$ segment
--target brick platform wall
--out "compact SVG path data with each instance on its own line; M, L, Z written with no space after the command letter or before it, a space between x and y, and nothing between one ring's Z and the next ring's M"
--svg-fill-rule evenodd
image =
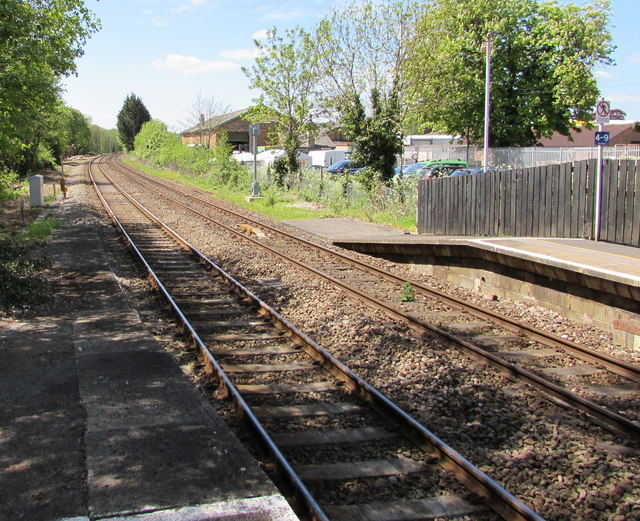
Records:
M489 299L499 298L525 302L547 308L575 322L598 328L613 335L614 343L626 349L640 351L640 315L577 296L536 284L533 280L521 280L487 270L454 266L416 264L416 268L428 274L482 294Z

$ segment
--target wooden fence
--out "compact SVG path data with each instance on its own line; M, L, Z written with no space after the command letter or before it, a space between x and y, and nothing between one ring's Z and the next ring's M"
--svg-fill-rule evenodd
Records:
M595 238L596 159L548 166L419 181L418 192L417 232L422 234L476 236L528 236L532 237ZM604 160L601 191L600 240L640 247L640 160Z

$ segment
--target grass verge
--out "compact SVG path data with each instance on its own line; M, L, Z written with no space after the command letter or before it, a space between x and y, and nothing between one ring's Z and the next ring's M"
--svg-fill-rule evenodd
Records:
M273 186L262 190L262 197L248 201L249 192L235 190L224 185L212 183L210 178L206 176L197 176L182 174L167 169L157 168L138 160L131 155L123 159L126 163L151 175L201 189L210 192L214 197L228 201L243 207L260 213L278 221L289 220L325 218L330 217L348 217L360 219L366 222L371 222L393 226L397 228L415 231L416 227L416 220L415 215L405 216L393 211L380 210L368 205L357 207L351 207L344 205L328 205L313 201L307 197L303 198L291 192L278 191Z

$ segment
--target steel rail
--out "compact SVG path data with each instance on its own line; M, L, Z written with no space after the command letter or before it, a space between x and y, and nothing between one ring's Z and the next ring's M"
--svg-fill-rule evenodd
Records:
M359 299L403 322L413 329L422 333L426 333L449 346L462 349L476 360L482 362L487 362L507 376L520 379L546 394L556 401L580 411L594 419L600 424L617 432L622 432L640 440L640 424L563 388L532 372L522 368L476 345L455 336L427 322L408 315L394 306L362 292L326 273L295 259L269 246L258 240L212 219L208 216L180 202L169 198L165 194L157 193L175 204L229 232L243 238L275 255L328 281ZM240 214L223 209L223 210L243 218ZM353 261L349 256L343 256L348 261ZM325 250L330 253L336 253L329 249ZM307 241L298 240L306 245ZM636 366L630 366L638 370Z
M496 312L465 301L423 284L394 274L321 245L306 240L261 222L218 205L209 201L185 192L176 186L171 186L157 180L147 174L148 179L182 195L192 198L205 205L252 223L275 234L285 237L289 240L331 255L389 281L401 284L408 282L414 287L431 297L436 298L446 303L453 308L467 312L478 318L490 321L513 332L524 334L537 341L547 346L563 350L582 360L602 365L612 372L636 382L640 382L640 366L628 363L606 354L595 351L574 342L516 320ZM244 234L227 227L225 228L240 236L252 240ZM119 161L119 165L131 170L135 170L127 165ZM196 212L202 217L206 217L203 213ZM183 205L191 211L196 211L187 206ZM178 185L171 181L167 181L173 185Z
M145 268L152 284L167 301L196 348L204 359L208 374L214 374L221 389L217 394L222 398L229 398L234 402L236 409L248 423L261 442L277 463L280 473L285 476L289 484L296 493L297 499L303 501L315 521L330 521L321 508L272 440L242 396L218 363L171 295L155 273L142 254L99 190L89 167L89 175L93 186L102 204L112 221L125 238L128 245ZM190 253L200 260L206 258L179 235L168 227L136 201L127 194L103 172L106 178L144 215L159 226L171 237L182 245L188 248ZM250 292L230 277L226 276L227 281L232 281L237 289L250 296Z
M402 425L408 437L424 450L438 459L442 467L450 471L471 490L486 499L488 503L503 519L513 521L545 521L540 516L477 468L465 458L357 375L294 325L195 248L189 244L189 250L202 262L224 279L235 291L251 301L261 309L261 314L269 316L278 329L284 330L289 337L304 348L312 356L321 362L324 367L355 391L383 415L394 420ZM162 293L170 302L189 331L198 348L206 358L224 386L224 392L234 400L275 459L284 471L291 485L303 494L305 503L315 507L312 511L318 520L329 520L264 429L245 401L202 341L155 274L153 279L163 288ZM151 220L162 226L164 230L184 244L188 243L150 212L136 202L136 207ZM133 198L123 191L123 195L133 202ZM112 219L116 218L112 211L108 210ZM118 228L124 232L122 225L118 223ZM107 202L101 197L103 207ZM118 189L122 190L117 184L113 183ZM136 249L137 255L142 254Z

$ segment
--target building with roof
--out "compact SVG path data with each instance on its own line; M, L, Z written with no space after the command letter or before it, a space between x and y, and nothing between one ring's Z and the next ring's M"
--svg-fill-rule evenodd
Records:
M226 132L228 142L233 145L236 151L249 151L250 144L249 133L250 122L242 118L249 109L243 109L230 113L216 116L206 121L203 121L181 133L182 143L188 145L205 146L209 148L214 148L222 132ZM352 142L346 141L338 128L321 128L321 134L317 137L307 139L300 148L304 151L320 149L350 150ZM270 123L261 123L257 144L259 149L268 148L268 135L274 124Z
M250 144L249 128L251 123L243 118L248 109L243 109L226 114L215 116L205 122L203 117L201 122L181 133L182 143L188 145L196 145L205 146L209 148L215 148L220 136L224 131L227 135L227 141L237 150L248 151ZM267 137L270 124L261 124L260 132L257 138L257 147L264 147L267 143Z
M603 125L603 131L609 132L610 135L609 146L624 145L640 145L640 122L636 121L620 120L612 120L609 124ZM569 136L565 136L555 132L551 138L544 138L539 141L540 145L546 147L590 147L594 146L595 138L595 133L599 129L595 125L591 130L580 126L578 130L573 130Z

